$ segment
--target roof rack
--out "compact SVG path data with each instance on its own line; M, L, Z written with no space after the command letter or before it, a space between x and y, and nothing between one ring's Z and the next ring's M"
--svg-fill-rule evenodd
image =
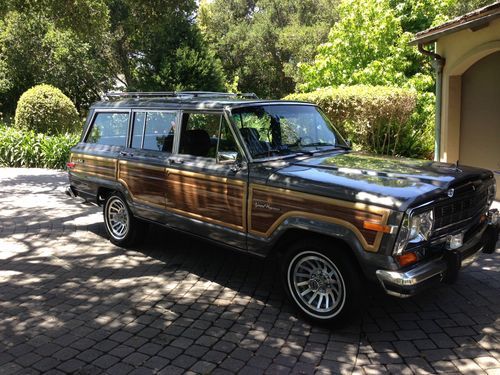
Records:
M222 92L200 91L171 91L169 92L110 92L106 93L102 96L102 100L108 101L129 98L133 98L137 99L144 98L175 98L180 99L203 98L238 98L259 99L255 93L230 93Z

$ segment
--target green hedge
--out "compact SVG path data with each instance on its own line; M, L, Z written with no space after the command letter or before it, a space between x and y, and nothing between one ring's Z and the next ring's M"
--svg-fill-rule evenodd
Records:
M412 157L420 157L429 158L432 154L432 129L429 129L429 122L422 119L414 114L421 108L421 101L415 90L391 87L358 85L342 87L319 89L309 93L298 93L289 95L283 99L306 101L319 105L343 136L351 141L355 149L360 149L379 154L398 155Z
M51 136L46 135L29 130L22 130L0 124L0 167L34 167L58 169L65 169L65 164L69 158L69 152L71 147L78 143L81 134L63 134Z
M51 135L63 134L67 132L72 132L80 126L81 122L76 107L70 99L59 89L50 85L42 84L33 87L24 92L18 101L15 116L15 125L19 128Z

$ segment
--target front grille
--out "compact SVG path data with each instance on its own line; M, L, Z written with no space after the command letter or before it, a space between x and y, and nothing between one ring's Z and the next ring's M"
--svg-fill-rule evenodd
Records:
M477 219L483 213L486 208L487 202L487 185L480 182L472 182L455 189L455 195L451 198L445 199L434 206L434 213L435 223L434 236L438 236L444 232L453 230L456 227L464 227Z

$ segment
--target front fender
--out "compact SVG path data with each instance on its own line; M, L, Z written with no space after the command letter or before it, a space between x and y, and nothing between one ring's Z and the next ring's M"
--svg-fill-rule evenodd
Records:
M330 237L344 242L353 253L366 277L372 280L376 280L375 270L380 269L392 269L396 266L392 257L387 255L382 249L391 239L387 239L382 241L378 250L374 252L366 250L359 237L353 230L343 225L334 223L300 217L290 217L278 226L272 234L267 238L249 234L248 239L248 250L253 253L263 256L270 255L276 248L276 246L290 231L299 230L313 234Z

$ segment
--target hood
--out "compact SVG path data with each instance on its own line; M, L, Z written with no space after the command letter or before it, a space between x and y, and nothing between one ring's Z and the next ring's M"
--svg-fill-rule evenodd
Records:
M283 168L276 171L269 178L268 183L302 190L339 199L370 203L401 211L429 200L436 196L444 194L451 188L458 186L468 181L492 178L492 173L484 169L416 159L385 157L353 152L317 156L297 161Z

